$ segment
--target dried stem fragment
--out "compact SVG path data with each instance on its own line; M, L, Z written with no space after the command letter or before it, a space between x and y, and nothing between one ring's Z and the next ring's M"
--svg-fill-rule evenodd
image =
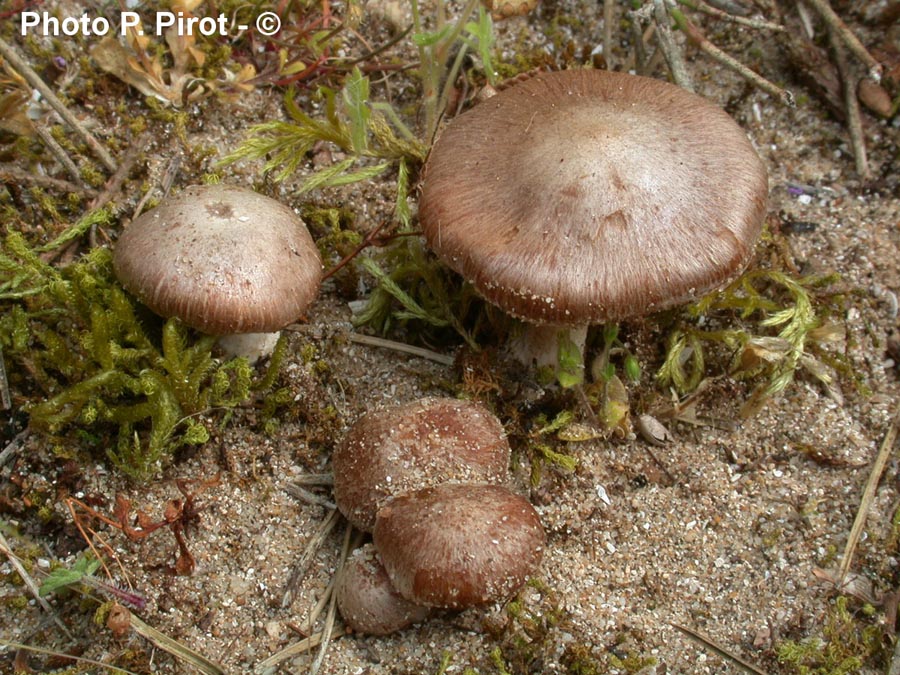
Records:
M104 146L91 134L42 79L17 52L14 48L5 41L0 38L0 55L33 87L38 91L47 102L51 106L88 146L110 172L115 172L117 168L116 162Z
M874 58L845 23L840 18L832 8L827 0L807 0L816 10L831 30L835 32L840 39L850 50L869 70L869 76L876 82L880 82L883 69L881 64Z
M777 86L722 50L705 37L702 31L685 16L680 10L673 8L669 10L679 29L683 31L689 40L712 59L739 74L758 88L778 98L789 107L795 107L793 94L789 91Z
M847 58L845 47L835 29L829 28L829 35L836 63L842 84L844 105L846 112L848 131L855 161L856 170L860 177L867 181L871 176L868 161L864 134L862 128L859 100L857 96L857 79L851 71Z

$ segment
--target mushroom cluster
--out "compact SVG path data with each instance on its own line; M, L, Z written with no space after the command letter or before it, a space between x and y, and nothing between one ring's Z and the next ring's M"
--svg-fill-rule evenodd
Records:
M271 351L282 327L298 319L317 296L322 276L322 262L317 248L303 221L286 205L247 189L224 185L191 186L134 220L121 236L115 248L113 262L116 275L123 286L160 317L176 317L189 326L207 334L223 336L218 343L228 354L246 356L251 362Z
M588 325L636 317L687 302L736 278L749 260L765 219L768 188L766 169L743 130L721 109L697 95L658 80L609 71L575 70L541 74L503 91L451 121L432 148L423 175L419 217L428 244L444 262L471 282L486 300L536 328L527 332L520 355L541 365L554 363L558 332L575 330L583 336Z
M335 500L342 513L359 529L373 534L373 541L351 556L340 573L336 590L337 604L348 626L359 633L386 634L427 618L433 608L459 609L504 599L521 587L539 565L546 539L538 514L527 500L506 488L510 449L503 427L494 415L478 403L444 398L429 398L368 413L355 423L333 454Z

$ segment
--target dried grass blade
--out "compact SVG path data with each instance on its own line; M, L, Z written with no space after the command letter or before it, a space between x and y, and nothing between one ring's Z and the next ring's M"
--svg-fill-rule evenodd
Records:
M859 508L848 539L837 575L838 587L842 587L851 566L877 487L900 431L900 404L898 406L890 426L883 440L862 496Z
M275 672L278 665L284 661L293 657L304 653L317 646L321 643L323 637L323 633L316 633L294 644L262 661L254 667L254 672L258 675L268 675Z
M672 626L682 632L690 638L746 671L755 675L768 675L768 673L730 652L716 643L710 638L690 628L675 623L671 623Z
M336 573L330 585L328 610L322 634L323 638L317 655L309 671L310 675L317 675L324 662L328 646L332 638L336 617L336 586L351 548L351 535L353 531L353 526L347 523Z
M130 619L131 626L136 632L159 648L169 653L176 658L192 666L205 675L225 675L225 670L218 664L208 659L199 653L180 643L147 624L131 612Z
M329 515L309 542L303 553L293 567L282 598L282 607L288 607L294 601L294 589L305 573L312 558L324 540L340 520L340 512L335 508Z

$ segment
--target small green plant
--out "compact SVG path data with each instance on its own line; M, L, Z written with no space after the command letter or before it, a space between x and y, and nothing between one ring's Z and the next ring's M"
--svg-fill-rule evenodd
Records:
M24 406L33 427L54 434L73 433L106 450L107 457L128 476L144 480L156 472L178 447L205 443L209 433L197 416L214 408L231 408L249 399L253 385L251 368L243 358L220 363L212 358L213 337L196 338L177 320L169 319L155 333L155 317L138 318L141 310L115 281L109 249L96 248L74 263L58 268L44 261L39 254L54 251L83 234L91 225L106 220L106 213L92 213L44 247L31 248L19 232L9 232L0 247L0 346L12 364L11 380L22 392L35 391ZM116 442L106 443L103 437L108 429L117 429ZM270 363L270 376L262 384L269 384L280 357Z
M420 59L419 75L422 87L425 116L425 138L429 145L437 130L440 116L445 109L467 52L475 50L479 54L487 81L493 85L497 82L492 60L492 50L494 42L491 17L479 0L468 0L455 23L447 19L445 3L438 3L433 27L427 27L421 14L418 0L411 0L413 19L413 41L418 48ZM449 70L445 73L445 65L455 48L456 52ZM478 21L468 21L477 10Z
M340 93L324 86L319 88L317 96L323 107L324 118L316 118L302 111L296 101L296 93L290 89L285 96L285 105L290 121L273 121L251 127L247 138L237 149L222 160L226 164L245 159L266 159L265 170L273 173L274 180L281 181L296 172L316 143L323 142L331 144L347 154L347 158L314 173L302 183L300 193L324 187L333 187L370 179L381 174L394 162L408 160L423 161L426 150L391 110L391 126L382 112L390 109L371 105L368 79L356 67L346 80ZM355 167L373 159L387 160L373 165Z
M848 675L859 672L865 666L876 667L887 654L891 643L885 639L884 628L872 620L873 611L871 607L864 607L858 612L851 611L848 597L839 596L825 618L821 637L811 637L798 641L786 640L777 647L778 659L800 675Z
M383 252L378 261L371 257L361 257L360 264L377 282L363 311L354 318L354 324L368 326L383 334L395 329L411 327L418 334L442 332L450 329L474 351L479 349L475 336L482 319L481 314L484 304L470 285L463 282L425 250L420 239L413 237L402 237Z
M758 411L766 401L779 394L792 382L797 371L802 368L830 387L834 373L812 350L839 339L843 334L835 325L823 323L816 311L812 291L835 282L836 276L794 278L777 270L755 269L748 272L724 289L708 295L687 309L686 317L669 334L665 359L657 374L660 383L683 393L693 391L707 374L707 349L714 346L723 347L732 355L730 373L741 378L759 378L764 381L756 387L741 412L746 418ZM698 319L724 315L737 316L738 321L730 320L724 328L717 330L700 329ZM767 328L777 331L774 335L762 332ZM750 328L746 329L738 322L749 322Z
M544 467L549 464L567 472L574 471L578 464L577 459L554 448L554 441L570 438L567 434L575 422L575 413L565 410L556 415L551 421L545 415L538 415L534 422L535 429L529 434L527 445L531 459L531 484L537 486L540 482Z

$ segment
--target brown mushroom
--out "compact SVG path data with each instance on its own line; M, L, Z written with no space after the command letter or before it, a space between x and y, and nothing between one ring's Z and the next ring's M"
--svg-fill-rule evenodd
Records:
M384 635L397 631L424 620L430 615L431 609L408 601L398 594L391 584L384 567L378 559L373 545L369 543L353 552L341 569L335 588L335 595L338 608L346 624L357 633L377 635Z
M317 296L322 274L321 257L303 221L292 210L274 200L247 189L224 185L191 186L133 221L118 240L114 253L114 269L121 283L144 304L163 317L177 317L191 327L208 334L228 336L273 333L300 317ZM259 355L252 346L245 355L254 359ZM271 337L261 339L273 345Z
M581 70L541 74L503 91L450 122L434 145L425 168L418 214L429 246L452 268L469 280L488 301L528 323L546 325L554 346L559 330L636 317L692 300L738 276L750 258L764 221L767 199L767 171L742 129L722 110L702 98L665 82L616 72Z
M332 458L335 500L343 514L360 530L371 531L377 510L386 500L395 495L444 482L504 483L507 479L510 448L502 425L488 409L475 402L446 398L428 398L385 408L365 414L355 423L335 450Z
M443 484L403 494L390 500L378 513L373 535L375 545L394 588L405 598L420 605L457 609L504 599L521 587L539 565L545 543L545 535L538 514L527 500L499 485Z

